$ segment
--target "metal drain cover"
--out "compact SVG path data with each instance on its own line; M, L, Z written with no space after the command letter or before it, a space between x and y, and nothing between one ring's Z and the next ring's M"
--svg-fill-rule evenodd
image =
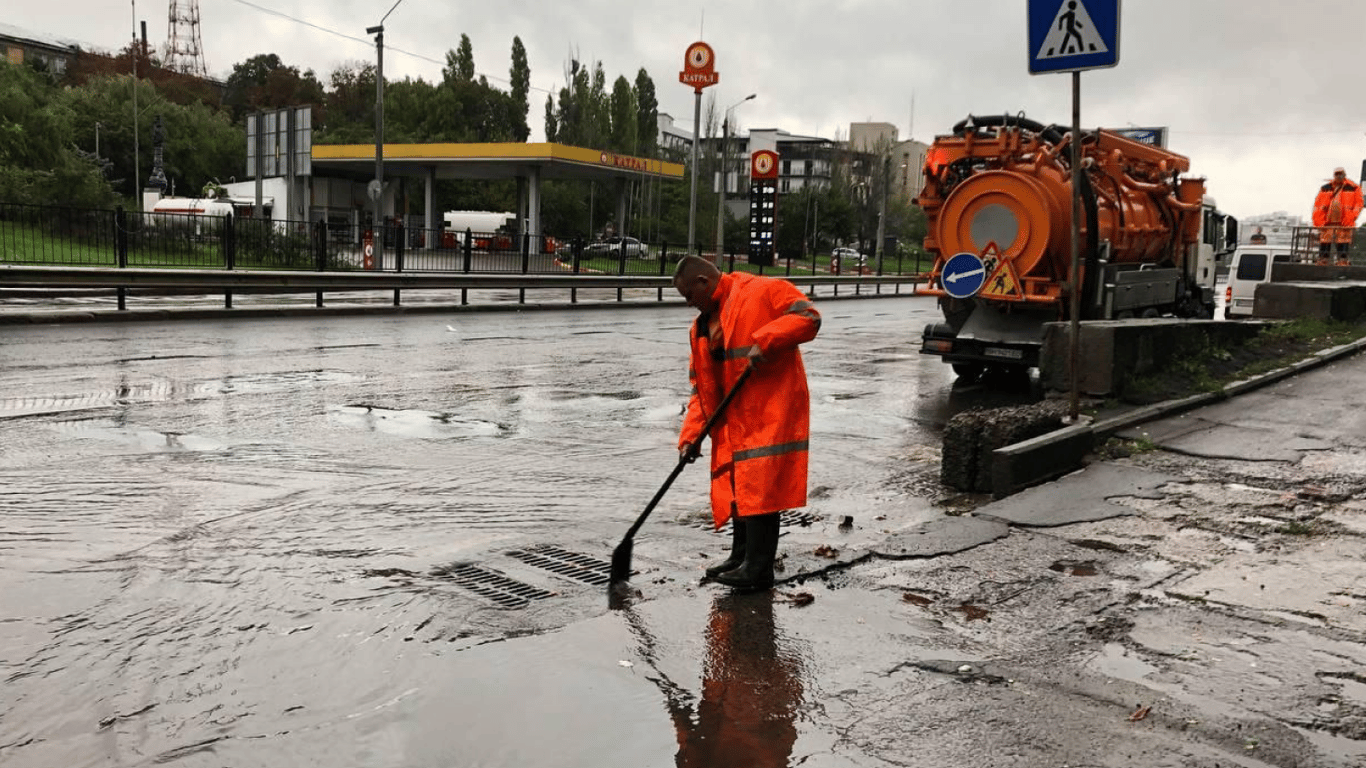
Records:
M605 560L566 550L550 545L541 545L532 548L510 551L506 555L532 566L572 580L596 586L606 585L609 581L610 564Z
M504 607L511 608L522 608L527 606L531 600L539 600L555 596L555 593L509 578L500 573L473 564L459 563L433 569L432 575L450 579L459 586Z
M804 527L809 526L824 519L822 515L803 510L804 511L786 511L780 514L780 527L799 526ZM729 534L729 526L723 526L720 530L716 529L710 518L705 518L689 526L709 532Z

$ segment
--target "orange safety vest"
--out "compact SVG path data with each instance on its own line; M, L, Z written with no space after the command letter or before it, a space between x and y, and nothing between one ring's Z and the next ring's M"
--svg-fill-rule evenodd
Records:
M1352 234L1351 228L1355 227L1357 218L1363 207L1363 197L1359 186L1350 181L1345 181L1341 187L1337 187L1331 182L1322 186L1315 200L1313 215L1313 222L1316 227L1344 227L1348 229L1337 230L1325 229L1320 234L1320 241L1350 242Z
M711 481L710 492L714 523L719 529L734 511L743 516L758 515L806 505L810 397L798 344L814 339L820 326L820 316L806 296L789 281L743 273L722 274L715 295L719 302L721 348L713 350L706 316L699 316L691 333L689 378L693 387L679 438L679 448L697 441L706 422L748 364L748 354L756 344L764 359L712 429Z

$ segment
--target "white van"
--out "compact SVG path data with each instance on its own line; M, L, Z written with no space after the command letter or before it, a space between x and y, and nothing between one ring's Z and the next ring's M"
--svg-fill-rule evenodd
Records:
M1270 281L1272 264L1276 262L1290 262L1292 250L1289 245L1243 244L1237 248L1230 264L1225 300L1224 318L1249 317L1253 313L1255 292L1257 285Z

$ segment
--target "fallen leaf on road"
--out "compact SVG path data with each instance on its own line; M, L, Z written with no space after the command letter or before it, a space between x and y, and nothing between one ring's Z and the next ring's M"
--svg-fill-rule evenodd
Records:
M836 558L838 555L838 550L828 545L821 545L814 550L814 554L818 556L830 558Z
M1148 715L1151 709L1151 705L1139 707L1128 718L1129 721L1141 721Z

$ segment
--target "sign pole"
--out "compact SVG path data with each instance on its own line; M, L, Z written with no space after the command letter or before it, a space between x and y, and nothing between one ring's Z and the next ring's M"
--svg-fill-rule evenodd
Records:
M695 92L694 117L694 135L692 145L692 172L688 226L688 252L692 252L696 246L696 221L700 142L702 138L701 113L701 101L703 89L719 82L719 74L715 70L715 58L713 49L704 42L698 41L689 46L684 56L684 68L679 75L680 83L692 86Z
M1068 360L1070 379L1069 418L1072 423L1079 421L1080 377L1080 334L1081 290L1080 232L1082 212L1080 193L1081 180L1080 73L1084 70L1117 66L1119 59L1121 0L1027 0L1027 38L1030 73L1072 72L1072 122L1070 147L1072 199L1071 258L1069 282L1070 326Z
M1080 71L1072 71L1072 138L1070 144L1071 166L1072 205L1070 294L1069 366L1070 378L1069 416L1071 424L1077 424L1079 417L1079 409L1080 255L1081 198L1080 193L1081 176L1080 159Z
M691 181L690 203L688 225L688 252L692 253L695 247L696 218L699 166L699 148L701 137L700 119L701 113L702 90L698 88L695 92L694 121L694 136L692 144Z

